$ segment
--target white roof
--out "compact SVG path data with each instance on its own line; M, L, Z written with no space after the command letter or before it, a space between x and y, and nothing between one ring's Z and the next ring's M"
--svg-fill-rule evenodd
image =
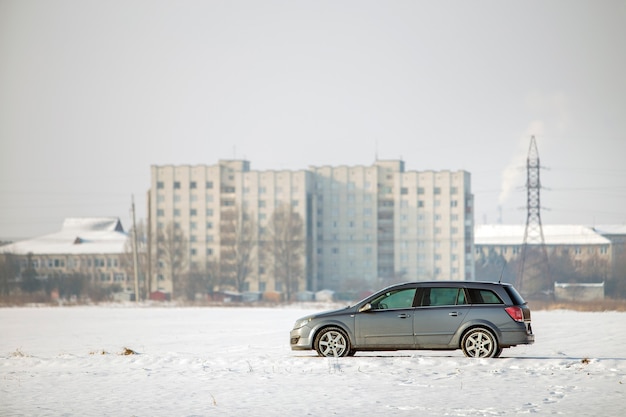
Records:
M543 225L542 228L546 245L609 245L611 241L589 227L577 225ZM524 240L525 225L513 225L492 224L488 225L475 225L475 236L474 240L476 245L522 245Z
M597 225L593 227L593 230L603 235L626 235L626 225Z
M127 236L123 229L119 218L109 217L101 218L66 218L60 232L13 243L0 247L0 252L22 255L30 253L41 255L50 254L58 255L63 254L71 255L90 254L119 254L124 252Z

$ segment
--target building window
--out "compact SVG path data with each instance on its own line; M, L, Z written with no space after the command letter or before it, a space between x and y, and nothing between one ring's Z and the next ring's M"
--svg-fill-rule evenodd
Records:
M208 189L212 189L213 187L213 182L211 181L207 181L205 185L205 188Z
M190 216L196 216L197 214L197 209L190 209Z
M158 181L157 184L157 189L163 189L164 187L164 183L162 181Z
M401 194L403 195L407 195L408 193L408 188L406 187L402 187L401 190Z
M433 192L436 196L437 195L441 194L441 188L439 187L434 187Z
M163 217L164 215L164 210L162 209L157 209L157 217Z
M179 215L180 217L181 213L180 209L174 209L174 216L178 217Z
M189 188L192 189L196 189L197 187L197 183L195 181L191 181L193 182L190 182Z
M175 181L173 185L174 189L180 189L181 187L181 185L179 181Z

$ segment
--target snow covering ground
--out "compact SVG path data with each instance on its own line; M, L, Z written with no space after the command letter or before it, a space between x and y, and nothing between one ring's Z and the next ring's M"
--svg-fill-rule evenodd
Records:
M534 345L506 349L499 359L467 359L459 352L404 351L398 352L360 353L351 358L318 358L314 352L291 352L287 337L295 319L315 311L310 305L278 308L196 308L127 306L15 308L0 308L0 416L279 416L504 416L524 414L586 416L626 416L626 313L607 312L533 311ZM131 355L120 355L127 348L138 353Z

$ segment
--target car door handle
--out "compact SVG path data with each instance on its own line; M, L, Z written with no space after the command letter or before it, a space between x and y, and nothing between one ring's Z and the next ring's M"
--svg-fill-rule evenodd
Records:
M449 315L450 316L456 317L458 316L458 312L450 312Z
M409 318L410 316L410 314L402 313L397 315L398 318L403 318L401 319Z

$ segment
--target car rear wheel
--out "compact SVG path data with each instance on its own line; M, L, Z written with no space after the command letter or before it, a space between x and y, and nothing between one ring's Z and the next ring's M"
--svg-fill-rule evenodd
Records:
M501 352L496 339L490 331L484 328L476 328L467 332L462 339L461 347L465 356L476 358L488 358L497 357Z
M343 357L347 355L351 352L350 346L350 342L344 331L337 327L329 327L320 331L316 337L314 343L314 347L320 357Z

